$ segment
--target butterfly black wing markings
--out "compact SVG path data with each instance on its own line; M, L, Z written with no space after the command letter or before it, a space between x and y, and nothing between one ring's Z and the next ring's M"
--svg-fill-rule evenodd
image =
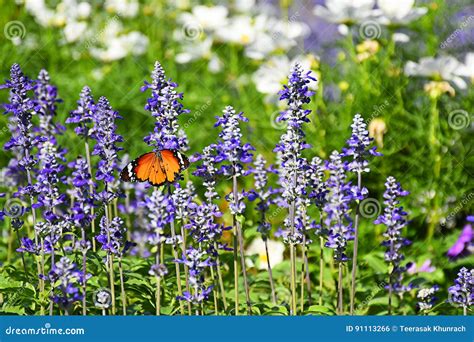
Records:
M132 161L128 163L126 167L122 170L121 175L121 179L125 181L133 182L137 182L138 180L138 178L136 176L135 169L138 164L137 160L132 160Z
M189 161L186 156L184 156L181 152L177 151L174 151L173 154L178 160L180 168L180 172L188 168L189 164Z

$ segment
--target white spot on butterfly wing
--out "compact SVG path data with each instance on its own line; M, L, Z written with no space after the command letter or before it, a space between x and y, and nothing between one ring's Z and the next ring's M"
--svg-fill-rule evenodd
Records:
M127 170L129 178L131 182L137 182L138 180L134 171L135 166L136 168L137 162L135 161L131 161L127 166Z

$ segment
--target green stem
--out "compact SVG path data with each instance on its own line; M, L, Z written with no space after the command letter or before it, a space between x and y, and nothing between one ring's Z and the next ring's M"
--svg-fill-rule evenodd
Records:
M227 307L226 294L223 282L223 278L222 276L220 259L216 242L214 242L214 247L216 251L217 254L216 259L216 266L219 283L220 290L223 302L225 312L227 309Z
M359 210L360 204L358 200L355 218L354 231L354 245L352 265L351 285L350 300L350 315L354 315L354 305L355 299L356 279L357 265L358 247L359 223ZM360 171L357 172L358 185L358 189L361 190L362 177Z
M122 262L122 257L120 256L118 260L119 274L120 279L121 293L122 305L123 315L126 316L127 314L126 310L127 304L127 300L125 288L124 283L123 271Z
M237 236L236 227L234 223L233 230L233 256L234 278L234 293L235 315L239 315L239 285L238 280L239 276L238 263L237 244L238 246L237 240Z
M175 240L176 235L175 232L174 221L171 221L170 226L171 230L171 234L173 241L172 252L173 250L173 256L175 260L178 259L177 243L176 245ZM182 286L181 281L180 264L177 262L175 262L175 267L177 283L177 287L178 293L181 298L182 295ZM180 299L179 303L181 316L185 314L184 309L183 303Z
M185 223L183 221L181 225L182 246L182 253L186 253L186 237L185 233L184 228ZM189 273L188 266L184 264L185 280L185 284L186 290L189 294L190 292L189 277ZM191 303L187 301L188 315L192 315L192 310Z
M337 304L338 310L338 314L341 315L343 314L343 283L342 285L343 279L343 266L342 262L338 262L338 306Z
M437 104L437 99L431 99L430 116L429 141L430 145L431 158L433 162L433 178L432 186L437 193L439 193L439 183L442 161L442 157L440 152L439 127L439 112ZM432 200L432 207L430 211L430 215L427 235L428 242L430 243L434 234L435 228L438 221L438 196L434 196Z
M233 215L233 223L236 228L237 235L240 255L241 265L244 282L244 285L246 300L248 316L252 314L249 287L247 275L245 262L244 247L242 228L240 222L237 220L236 215ZM238 203L238 190L237 177L234 171L233 180L233 197L234 203Z
M161 278L162 277L158 276L156 278L156 291L155 295L156 303L156 315L159 316L161 312ZM158 248L156 255L156 264L159 265L160 265L160 245L159 243Z
M107 260L109 276L109 280L111 293L111 297L112 315L116 314L115 292L114 284L115 285L114 275L113 264L113 254L111 254L107 253ZM111 211L108 205L109 204L104 204L104 208L107 221L107 224L110 225L111 221ZM110 245L110 238L111 240L109 228L108 230L107 228L107 240ZM107 187L107 182L106 185Z
M215 315L219 315L218 305L217 298L217 287L216 285L217 281L213 266L211 266L211 276L213 280L214 285L213 290L214 308Z
M275 287L272 272L269 253L268 249L268 245L267 238L266 238L264 239L263 239L265 247L266 256L267 262L267 268L269 276L269 280L271 288L272 302L275 306L277 303L277 301Z
M290 248L290 259L291 267L290 271L291 273L290 277L291 297L291 306L290 315L296 315L297 308L296 289L296 259L295 246L293 241L295 234L295 200L292 200L290 204L289 210L290 228L291 237ZM293 184L295 189L297 182L297 175L295 171L293 174Z
M323 287L324 267L324 240L322 236L319 237L320 243L320 265L319 284L319 305L322 305L323 291Z

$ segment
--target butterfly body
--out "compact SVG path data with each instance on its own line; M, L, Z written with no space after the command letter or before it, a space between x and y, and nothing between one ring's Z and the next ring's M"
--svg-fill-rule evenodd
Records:
M142 155L129 163L121 172L121 180L129 182L148 182L154 186L160 186L168 183L172 183L176 180L178 175L189 166L189 162L186 156L175 150L163 150L159 151L149 152Z

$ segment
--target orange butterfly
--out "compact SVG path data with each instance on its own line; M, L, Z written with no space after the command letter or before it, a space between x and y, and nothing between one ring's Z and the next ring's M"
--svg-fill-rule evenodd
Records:
M144 182L148 181L152 186L160 186L167 183L173 183L181 172L189 166L189 161L186 156L175 150L163 150L155 152L150 152L142 155L128 164L121 172L121 180L129 182Z

